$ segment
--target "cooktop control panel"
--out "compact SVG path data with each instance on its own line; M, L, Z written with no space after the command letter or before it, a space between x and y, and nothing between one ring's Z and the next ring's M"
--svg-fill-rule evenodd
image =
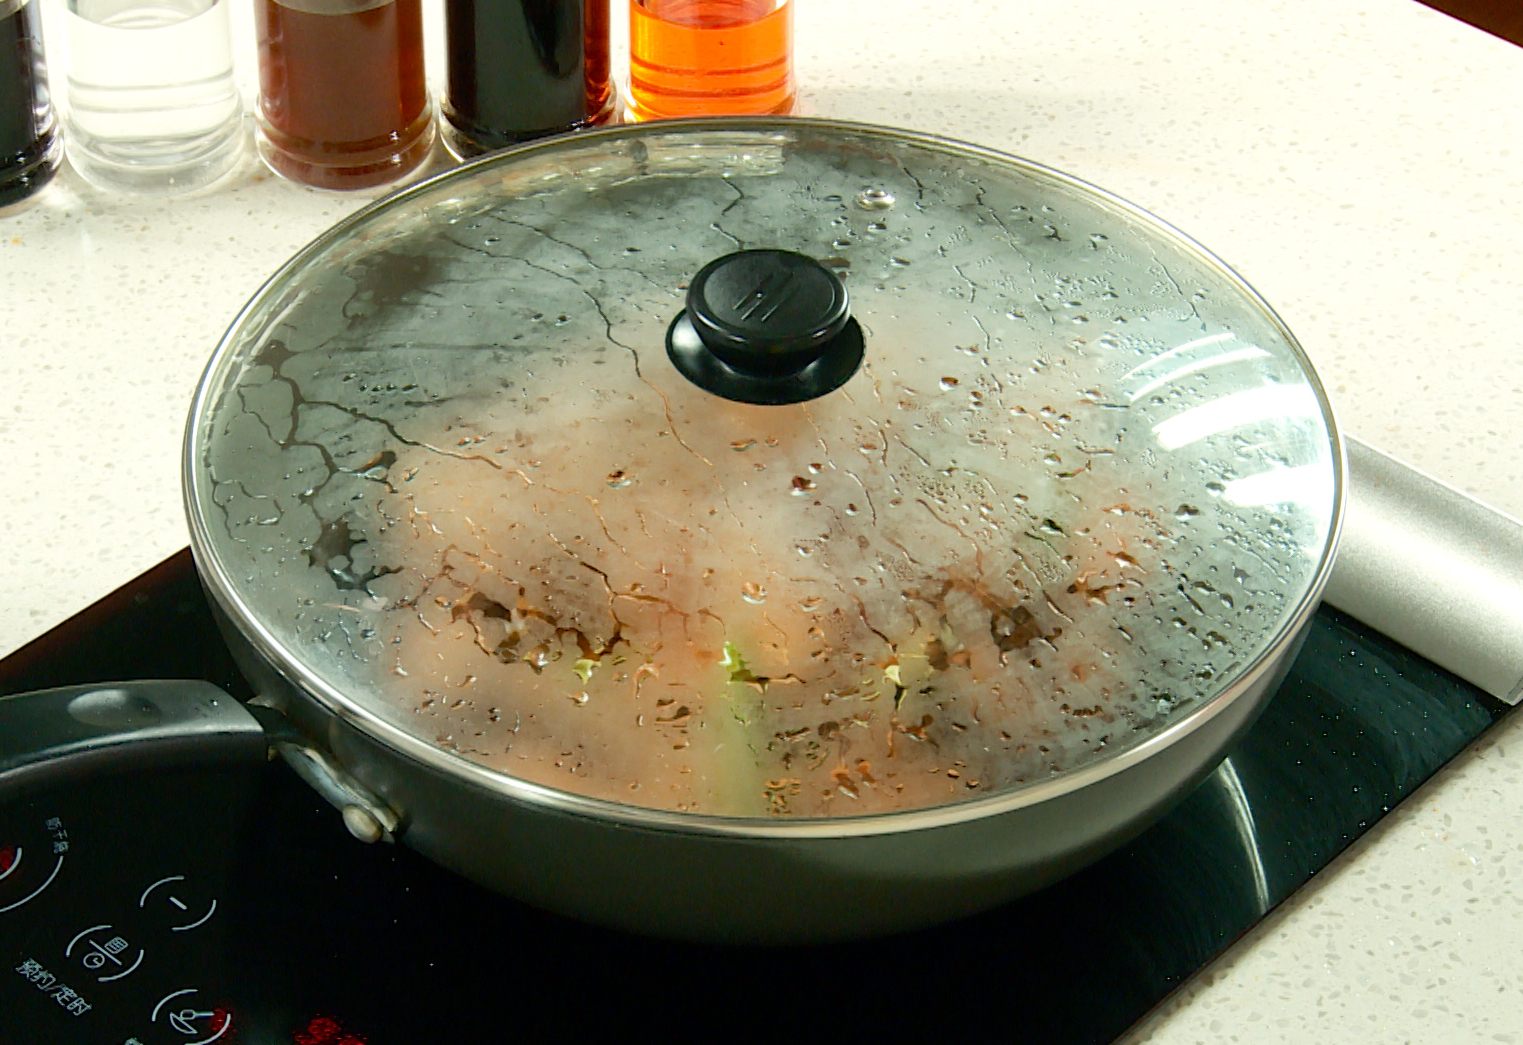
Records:
M79 789L50 789L0 809L0 1011L27 1027L31 1044L200 1045L229 1038L238 1024L239 998L227 957L238 946L230 933L227 890L254 779L253 771L238 773L223 768L211 772L187 769L123 775Z

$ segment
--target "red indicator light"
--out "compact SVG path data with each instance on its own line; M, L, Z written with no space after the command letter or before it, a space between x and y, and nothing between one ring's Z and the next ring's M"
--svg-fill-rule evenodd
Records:
M10 869L16 858L17 848L13 846L7 846L0 849L0 874L2 874Z
M292 1037L293 1045L366 1045L366 1039L358 1035L346 1032L338 1021L326 1016L317 1016L312 1019L304 1030L299 1031Z

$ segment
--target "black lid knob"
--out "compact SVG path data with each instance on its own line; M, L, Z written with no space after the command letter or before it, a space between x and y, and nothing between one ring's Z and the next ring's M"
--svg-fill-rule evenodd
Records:
M689 285L686 310L678 315L667 333L668 354L679 371L706 390L735 401L772 405L806 401L836 389L854 374L864 354L861 327L849 316L847 289L830 270L806 255L782 250L743 250L717 259L704 266Z

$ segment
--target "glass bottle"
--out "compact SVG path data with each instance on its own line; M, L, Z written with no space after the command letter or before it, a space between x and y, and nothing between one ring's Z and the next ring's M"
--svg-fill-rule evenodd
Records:
M784 114L791 112L795 103L792 0L630 0L630 73L628 108L631 119L709 115Z
M609 0L445 0L446 43L448 55L447 88L441 105L444 142L457 157L464 158L526 140L605 122L613 111L609 61Z
M260 153L269 166L284 177L313 186L332 189L357 189L383 184L410 173L427 157L433 142L432 112L425 87L421 0L255 0L260 86L258 117Z
M242 101L234 78L229 13L230 0L66 0L64 16L68 46L65 67L68 103L65 119L67 148L71 163L83 177L103 187L145 192L177 192L205 187L231 170L243 151Z
M51 103L42 48L41 0L0 0L0 207L21 200L46 184L56 172L62 153L56 118Z

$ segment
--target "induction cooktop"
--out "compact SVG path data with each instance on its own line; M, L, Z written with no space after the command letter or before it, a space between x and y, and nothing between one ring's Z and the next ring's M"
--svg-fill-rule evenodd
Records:
M988 1040L1094 1045L1114 1041L1506 713L1503 704L1326 605L1286 680L1260 720L1214 774L1171 813L1124 849L1046 891L957 923L896 937L821 947L741 948L674 944L584 925L489 893L397 845L363 845L345 830L339 816L278 761L235 771L186 765L68 780L0 806L0 1044L131 1045L402 1045L577 1040ZM250 697L219 637L186 550L0 662L0 694L129 678L203 679Z

